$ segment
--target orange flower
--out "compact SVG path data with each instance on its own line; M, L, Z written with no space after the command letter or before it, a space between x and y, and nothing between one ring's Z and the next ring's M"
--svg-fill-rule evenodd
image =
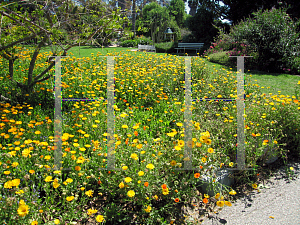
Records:
M203 166L200 166L200 169L203 169Z
M145 187L148 187L149 185L148 181L147 183L146 181L144 184Z
M194 176L195 178L199 178L200 177L200 173L195 173Z
M135 136L138 136L138 132L136 130L134 133Z
M254 137L256 137L256 134L252 133L251 135Z
M178 202L179 202L179 198L177 198L173 201Z
M128 144L129 138L127 138L125 142L126 146Z
M144 131L146 130L146 126L143 127Z
M167 185L165 184L164 183L161 187L163 188L161 189L167 189Z
M203 203L207 204L208 203L208 199L206 198L204 198L203 201Z

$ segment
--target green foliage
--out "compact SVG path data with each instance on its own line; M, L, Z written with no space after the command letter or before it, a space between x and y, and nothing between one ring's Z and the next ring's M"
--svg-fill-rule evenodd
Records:
M229 35L233 41L243 43L254 48L254 52L258 52L258 57L256 62L260 69L264 69L265 71L276 72L281 71L284 69L288 69L292 72L299 72L300 70L298 57L300 49L299 36L296 30L298 22L296 23L287 15L285 10L279 9L271 9L273 10L262 12L262 9L254 14L254 19L249 19L240 23L232 28Z
M169 26L171 28L174 33L175 30L175 39L179 37L180 37L180 30L176 22L174 17L169 15L169 13L166 7L164 7L160 6L157 2L151 2L151 3L147 5L143 8L142 14L138 19L137 17L136 26L137 34L140 35L150 36L152 38L153 42L158 43L162 41L163 41L165 35L164 32Z
M209 61L220 64L224 65L229 66L231 65L231 61L228 55L228 52L226 51L222 51L214 53L213 53L209 55Z
M162 43L157 43L155 44L156 50L156 52L161 53L170 53L174 52L174 48L175 48L177 44L174 42L166 42Z
M146 45L150 45L152 44L152 40L149 38L147 38L143 36L138 36L134 39L130 40L125 40L120 43L120 46L125 47L136 47L139 45L137 44Z
M214 38L214 37L218 35L218 29L212 25L216 22L215 19L216 19L214 13L210 11L203 7L200 7L197 11L196 15L188 18L186 23L188 27L192 32L193 38L190 38L191 42L210 43Z
M174 16L178 26L181 27L185 26L184 25L185 9L185 5L183 0L171 0L168 9L171 16Z

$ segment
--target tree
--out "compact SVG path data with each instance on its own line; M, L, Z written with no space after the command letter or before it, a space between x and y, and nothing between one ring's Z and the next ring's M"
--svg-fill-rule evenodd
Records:
M169 14L166 7L164 7L160 6L157 2L151 2L151 3L145 6L144 7L142 11L142 16L138 18L137 24L138 28L137 30L145 34L150 35L154 43L158 43L161 42L164 36L164 31L169 27L174 29L175 30L176 28L173 22L172 27L171 25L171 21L174 20Z
M188 18L187 24L188 28L192 31L192 34L194 38L193 42L199 42L203 43L208 44L218 35L218 30L214 25L220 24L220 22L218 22L217 17L213 12L208 10L205 6L200 6L202 7L198 8L197 13L192 17Z
M168 8L170 15L175 17L176 23L177 21L178 26L182 28L184 24L185 9L185 5L183 0L171 0L170 4Z
M48 73L54 65L54 60L45 61L45 67L42 72L36 72L35 65L37 61L37 57L42 47L47 45L51 47L52 56L66 56L68 50L75 46L81 45L86 43L99 33L109 33L120 27L123 21L118 10L110 10L101 0L85 1L86 5L81 6L71 1L54 0L56 1L31 1L30 3L23 1L19 1L15 4L9 4L2 2L0 10L1 19L0 36L0 55L8 61L9 73L9 78L12 84L21 90L20 98L28 94L32 94L35 85L39 82L45 81L51 77ZM14 73L14 63L20 58L19 53L25 48L20 44L33 40L34 38L37 42L34 52L32 53L27 75L27 82L23 83L15 80ZM3 100L10 100L4 96L0 95ZM30 11L28 9L29 7L35 9Z

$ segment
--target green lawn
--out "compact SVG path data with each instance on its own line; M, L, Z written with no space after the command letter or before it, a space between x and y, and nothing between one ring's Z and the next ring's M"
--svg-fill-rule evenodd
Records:
M281 74L269 73L258 71L247 71L245 67L245 76L250 76L251 85L252 84L256 84L260 87L262 92L267 94L272 93L272 95L277 94L281 94L287 96L288 94L291 98L291 96L295 95L295 87L297 86L297 82L300 81L300 76L298 75ZM211 69L215 68L221 70L219 69L225 68L226 70L230 70L230 68L216 63L208 62L210 61L206 60L207 66L208 64ZM236 71L236 68L231 68L234 71Z

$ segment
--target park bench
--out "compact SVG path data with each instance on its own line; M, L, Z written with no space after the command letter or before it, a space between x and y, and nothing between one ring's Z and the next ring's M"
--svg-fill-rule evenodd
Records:
M197 54L199 50L203 47L204 43L178 43L178 47L174 49L177 49L177 54L179 49L180 50L183 49L185 53L186 48L188 50L196 50L196 52Z
M155 46L151 45L138 45L138 51L144 51L142 50L148 51L152 51L156 52L156 50Z

